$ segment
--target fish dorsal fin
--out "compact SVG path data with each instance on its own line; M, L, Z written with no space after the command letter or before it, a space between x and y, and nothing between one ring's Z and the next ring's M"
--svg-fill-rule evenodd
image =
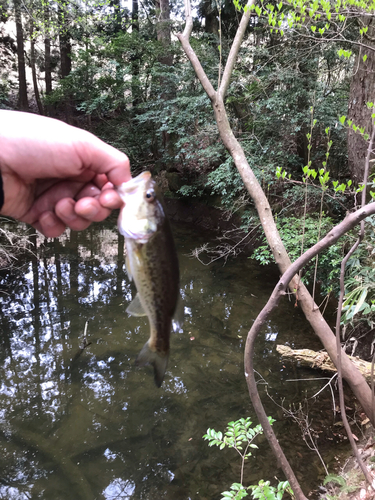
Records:
M139 317L141 316L145 316L147 315L141 303L138 292L135 297L131 303L129 305L126 310L127 313L133 316Z
M179 294L176 307L172 321L172 323L173 331L176 332L180 331L182 328L183 323L184 319L184 308L182 300L181 295Z

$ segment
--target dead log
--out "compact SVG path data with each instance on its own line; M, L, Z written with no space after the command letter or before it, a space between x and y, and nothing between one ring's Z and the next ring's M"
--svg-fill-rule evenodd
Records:
M276 345L277 352L285 359L291 361L297 361L300 366L305 366L318 369L332 373L336 373L336 368L332 362L327 352L323 351L318 352L308 349L300 349L296 350L284 345ZM365 361L357 357L348 356L365 378L368 383L371 383L371 363Z

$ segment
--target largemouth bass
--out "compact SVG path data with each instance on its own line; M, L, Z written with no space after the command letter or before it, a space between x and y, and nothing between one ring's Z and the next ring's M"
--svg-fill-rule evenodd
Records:
M135 316L142 316L147 315L150 323L150 337L140 352L136 360L136 366L153 365L155 383L159 388L162 384L167 366L170 346L170 335L174 316L178 315L179 291L179 268L177 255L169 222L167 218L161 194L154 180L149 172L145 172L116 188L124 203L118 218L118 230L125 238L127 253L127 269L129 277L134 280L137 290L137 295L128 307L126 312ZM176 318L176 327L181 322L181 318Z

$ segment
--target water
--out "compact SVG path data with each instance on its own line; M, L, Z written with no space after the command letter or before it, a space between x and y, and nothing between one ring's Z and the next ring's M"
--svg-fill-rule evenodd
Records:
M54 241L32 237L38 249L28 256L20 269L1 273L0 291L2 304L0 348L0 499L88 500L99 499L158 499L179 500L220 498L220 493L239 480L240 462L235 451L210 448L202 438L208 427L223 430L229 421L250 415L257 424L249 399L243 372L243 350L247 331L267 299L277 279L274 270L262 268L243 255L225 265L218 261L206 267L188 255L194 247L207 241L208 235L199 234L196 229L179 225L174 227L181 267L181 287L186 316L183 331L172 336L170 361L162 389L154 387L152 367L135 369L134 359L148 337L148 319L129 317L125 310L135 291L124 270L123 247L113 219L80 233L69 233ZM285 398L285 407L317 392L326 382L286 382L290 379L322 376L311 371L285 366L275 351L276 343L320 348L301 312L285 299L270 320L257 343L256 366L260 376L267 380L269 393L279 404ZM277 420L275 429L307 493L325 474L316 455L305 446L299 428L265 395L264 384L261 389L269 413ZM253 484L260 479L284 479L262 436L245 472L245 484ZM319 407L311 400L310 416L324 431L332 420L330 391L325 389ZM87 321L89 346L83 351L79 348ZM333 449L320 439L327 457Z

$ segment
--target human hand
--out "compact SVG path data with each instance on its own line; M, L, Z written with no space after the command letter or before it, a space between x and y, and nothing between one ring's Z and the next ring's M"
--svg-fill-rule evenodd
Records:
M88 132L71 126L57 120L28 113L4 110L0 110L0 169L3 181L4 203L0 213L30 224L48 237L57 237L68 227L74 230L84 230L94 221L101 221L109 215L112 209L119 208L122 202L114 187L130 180L130 164L127 156Z

